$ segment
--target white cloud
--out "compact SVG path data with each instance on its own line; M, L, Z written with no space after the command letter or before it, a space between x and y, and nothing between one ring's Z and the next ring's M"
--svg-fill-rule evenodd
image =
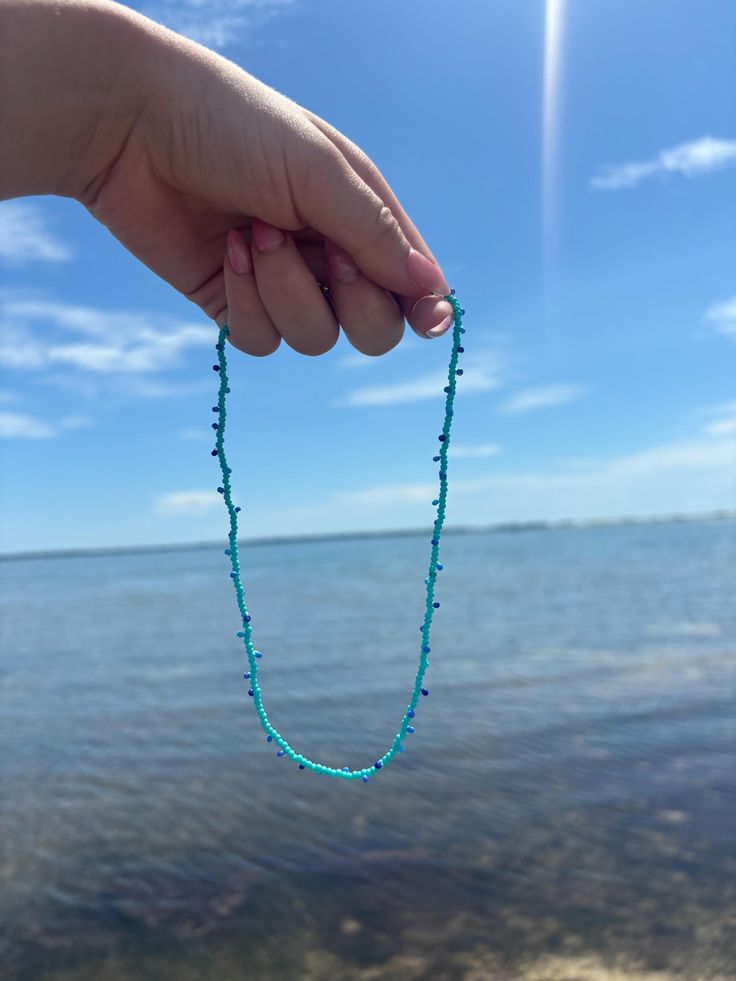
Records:
M0 438L11 439L40 439L51 438L57 435L57 429L42 420L25 414L17 413L0 412Z
M71 258L71 250L51 233L39 207L26 201L13 200L0 202L0 260L11 265L19 265L30 261L53 262L64 262Z
M196 441L205 441L212 438L212 431L208 432L207 430L191 427L193 428L184 428L178 432L178 437L183 440Z
M731 418L726 418L712 422L707 425L705 430L707 434L717 436L736 435L736 414Z
M499 408L499 412L508 415L514 415L569 403L579 399L586 389L581 385L558 384L527 389L520 392L506 400Z
M147 15L199 43L215 48L222 49L235 42L242 44L252 43L254 30L261 26L277 13L293 4L296 0L158 0L158 2L143 4L141 9Z
M0 364L10 368L42 370L66 367L95 374L149 374L177 366L183 353L188 349L214 343L215 329L201 324L174 322L164 317L78 306L45 300L12 298L0 300Z
M363 407L389 406L439 398L448 382L447 374L443 372L434 372L416 378L395 383L362 387L355 389L342 398L331 403L336 406ZM470 358L466 358L462 378L458 379L457 394L494 390L501 384L501 369L500 360L495 353L479 353Z
M190 490L188 491L175 491L161 495L156 502L154 510L156 514L166 517L197 516L205 514L221 505L222 497L216 491L206 490Z
M56 437L64 431L77 430L88 427L94 424L93 420L84 416L67 416L53 423L22 413L14 413L0 412L0 438L31 439L42 439Z
M730 299L711 305L706 312L705 317L718 333L736 340L736 296L730 297Z
M597 190L616 190L634 187L646 178L671 173L677 173L690 178L714 171L736 163L736 140L725 140L706 136L700 139L660 151L656 157L644 161L605 166L588 182L591 188Z
M485 458L497 455L501 449L499 445L490 443L474 445L456 445L451 443L448 449L448 456L456 458Z
M499 473L471 479L450 479L450 494L454 501L453 516L462 515L460 520L499 521L541 519L553 520L571 517L613 517L630 513L655 514L665 511L693 511L732 507L736 504L736 451L732 441L719 438L695 438L656 446L615 458L569 463L562 461L557 469L547 472L536 471ZM415 502L427 502L436 495L437 481L423 483L380 485L334 494L329 505L350 505L361 513L368 509L387 509Z

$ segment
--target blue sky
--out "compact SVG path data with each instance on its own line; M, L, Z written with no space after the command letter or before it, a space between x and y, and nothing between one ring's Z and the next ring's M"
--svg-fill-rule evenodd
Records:
M465 370L454 419L447 526L539 519L590 518L708 511L736 507L736 9L731 0L672 4L670 0L549 3L545 68L545 3L514 0L443 3L427 0L200 2L135 4L136 8L213 46L268 84L332 122L373 158L436 255L467 311ZM227 532L211 449L214 324L133 258L76 203L48 197L0 203L2 546L4 551L216 540ZM233 384L229 450L246 536L431 526L436 478L435 453L450 337L424 342L407 329L403 343L383 358L365 358L341 338L332 352L314 360L282 346L266 360L231 352Z

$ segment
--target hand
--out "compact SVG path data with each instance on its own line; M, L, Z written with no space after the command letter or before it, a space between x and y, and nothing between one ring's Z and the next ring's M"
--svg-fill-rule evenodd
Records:
M123 7L97 1L86 4L103 26L98 30L95 73L110 73L93 125L75 170L84 175L71 192L139 259L222 325L227 320L232 344L253 356L269 355L283 339L294 349L309 356L324 353L336 343L340 323L352 345L373 356L392 349L402 338L405 317L421 337L453 313L451 305L441 298L450 288L427 247L374 164L356 145L321 119L220 56ZM88 57L89 37L79 43L78 59ZM335 313L318 285L329 286ZM63 13L80 7L61 3Z

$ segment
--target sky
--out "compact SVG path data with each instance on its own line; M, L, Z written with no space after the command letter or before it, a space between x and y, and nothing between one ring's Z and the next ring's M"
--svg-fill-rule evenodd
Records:
M736 508L736 5L731 1L617 0L368 0L360 5L338 0L164 0L130 5L213 48L341 130L375 162L433 251L466 310L464 372L456 402L449 463L447 527L526 521L699 513ZM226 538L227 524L212 447L214 323L132 256L76 202L52 196L0 202L0 484L3 552L214 541ZM429 342L407 329L399 347L379 359L362 356L344 338L318 359L301 355L284 345L262 360L232 350L228 451L244 537L432 527L437 479L433 456L442 422L450 335Z

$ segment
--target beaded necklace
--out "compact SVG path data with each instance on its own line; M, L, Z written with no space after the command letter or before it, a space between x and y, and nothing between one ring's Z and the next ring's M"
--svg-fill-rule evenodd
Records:
M382 769L398 753L404 752L404 737L416 730L412 723L421 697L430 695L424 684L424 678L429 662L431 625L434 612L441 604L433 598L437 573L444 569L438 558L440 538L445 515L447 492L447 453L449 444L457 377L464 373L457 367L458 355L464 351L460 338L465 331L461 320L466 311L461 308L452 289L445 298L453 307L453 340L448 369L448 385L443 388L446 395L444 424L438 440L441 446L432 461L439 464L439 494L431 503L436 509L428 575L425 579L426 591L425 621L420 625L421 639L418 668L412 693L399 729L386 753L370 766L359 769L337 769L315 762L296 752L270 722L264 707L258 675L262 652L254 648L252 641L252 617L246 606L238 554L238 514L242 508L233 504L231 492L231 469L228 465L224 447L226 420L226 397L229 392L225 340L229 333L227 323L220 329L217 343L218 361L212 368L219 374L218 404L211 408L218 420L211 425L216 433L216 445L210 455L218 457L222 476L222 485L216 489L223 496L229 515L229 546L223 553L230 558L231 576L243 627L235 635L244 642L249 666L242 676L250 685L247 695L252 698L268 743L277 744L277 757L288 757L297 764L300 770L308 769L320 774L350 780L368 781L371 775Z

